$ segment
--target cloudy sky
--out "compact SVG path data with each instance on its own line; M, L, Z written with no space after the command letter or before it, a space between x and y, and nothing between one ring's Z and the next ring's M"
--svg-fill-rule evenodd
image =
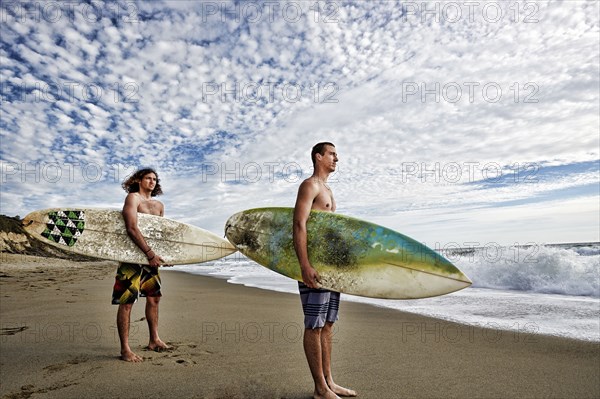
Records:
M141 165L158 169L165 193L166 216L221 233L228 215L250 207L293 206L299 182L311 174L310 147L320 141L334 141L340 158L338 171L329 178L341 213L380 223L432 246L599 241L600 155L599 16L598 1L486 1L398 2L284 1L248 2L204 1L100 2L6 1L0 5L1 163L1 214L22 216L36 209L52 207L121 207L125 195L119 183Z

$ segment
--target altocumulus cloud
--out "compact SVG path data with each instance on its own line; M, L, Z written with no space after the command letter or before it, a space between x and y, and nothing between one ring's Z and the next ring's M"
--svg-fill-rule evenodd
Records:
M318 1L232 2L222 1L106 2L6 1L1 4L0 42L2 213L23 215L36 208L52 206L121 206L119 183L138 166L155 166L163 177L167 215L219 232L230 213L254 206L292 206L298 184L311 173L309 148L320 140L334 141L340 155L339 169L331 178L341 212L380 222L424 241L545 242L598 240L599 128L599 87L598 2L532 2L354 2Z

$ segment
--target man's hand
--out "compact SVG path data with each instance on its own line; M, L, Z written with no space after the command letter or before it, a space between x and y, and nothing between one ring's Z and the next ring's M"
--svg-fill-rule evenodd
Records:
M158 255L153 252L155 251L150 251L148 254L148 263L150 267L159 267L166 262Z
M301 268L302 272L302 277L304 284L308 286L310 288L316 289L320 288L320 277L317 271L311 266L307 266L309 267L305 267Z

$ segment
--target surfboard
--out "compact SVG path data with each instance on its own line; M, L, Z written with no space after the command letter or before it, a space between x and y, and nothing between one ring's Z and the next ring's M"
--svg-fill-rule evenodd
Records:
M35 211L27 215L22 221L24 229L32 236L45 243L70 252L102 259L141 264L147 264L147 257L127 235L124 221L120 210L106 209L54 208ZM221 258L237 250L226 240L210 232L194 226L159 216L138 213L138 226L149 246L168 264L187 264L200 263Z
M453 292L471 286L471 280L448 260L428 247L405 235L379 225L354 218L329 212L311 211L307 224L307 245L309 260L320 276L322 288L359 296L392 299L411 299L437 296ZM226 237L245 255L259 264L283 275L299 281L302 280L300 266L294 249L292 232L293 208L256 208L233 214L226 223L225 230Z

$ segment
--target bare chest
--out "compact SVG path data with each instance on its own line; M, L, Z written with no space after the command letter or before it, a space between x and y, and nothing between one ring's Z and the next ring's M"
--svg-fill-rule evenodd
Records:
M156 215L160 216L162 211L162 205L159 201L153 200L146 200L139 203L137 210L140 213L144 213L149 214Z
M328 189L323 189L315 199L313 203L312 209L326 211L334 212L336 208L335 198L334 200L333 193Z

